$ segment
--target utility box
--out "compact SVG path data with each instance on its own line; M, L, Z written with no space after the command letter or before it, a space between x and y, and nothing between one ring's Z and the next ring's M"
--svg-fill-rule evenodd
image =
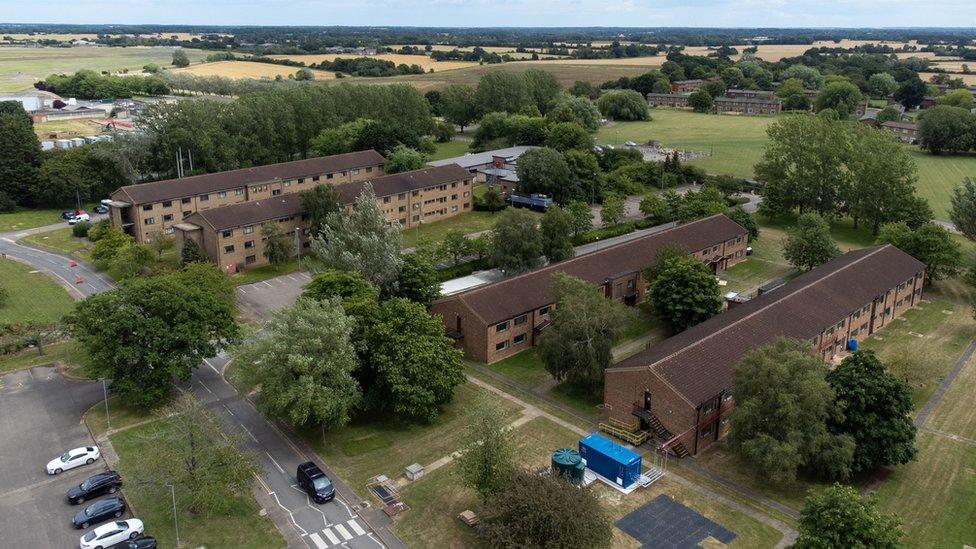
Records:
M640 455L595 433L580 439L579 444L579 453L585 466L609 481L627 489L638 480L641 474L641 459Z
M410 481L414 481L420 478L424 475L424 467L418 463L410 465L405 468L405 475Z

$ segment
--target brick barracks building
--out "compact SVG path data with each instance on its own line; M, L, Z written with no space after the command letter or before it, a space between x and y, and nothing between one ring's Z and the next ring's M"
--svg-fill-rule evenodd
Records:
M653 265L658 251L671 246L683 248L716 270L722 270L745 259L748 234L746 230L723 215L717 215L637 238L495 283L468 290L436 301L432 306L432 312L441 316L448 334L455 339L470 357L481 362L492 363L535 345L537 335L549 322L549 314L554 305L550 287L553 274L559 272L580 278L600 287L606 296L633 305L644 301L647 288L642 272Z
M264 199L203 210L189 215L181 222L173 225L176 235L176 249L180 250L187 239L195 240L211 260L230 272L267 264L260 227L266 223L277 223L281 231L293 241L297 238L303 248L309 248L308 221L301 209L300 194L294 192ZM397 222L404 227L413 227L423 222L432 222L472 210L472 175L456 164L377 177L370 180L380 209L388 222ZM363 181L336 185L340 204L351 210L356 199L361 193L367 182Z
M733 407L732 380L733 368L747 352L781 338L789 338L809 342L813 351L827 362L844 352L850 340L862 340L880 329L918 303L922 295L924 264L895 247L887 245L853 251L801 275L788 283L699 324L607 369L605 373L605 405L609 416L639 429L655 432L679 456L697 453L729 432L729 421L726 416Z
M175 226L194 213L229 205L264 200L305 190L319 184L339 184L365 181L383 174L384 157L374 150L363 151L167 180L122 187L111 195L110 217L114 225L122 228L140 243L148 243L156 233L172 234Z
M650 106L659 107L684 108L688 107L690 94L686 93L672 93L668 94L658 93L648 93L646 96L647 101Z
M751 115L778 114L782 109L782 104L779 100L773 99L765 99L758 97L735 97L723 96L715 99L714 103L717 113L735 113Z

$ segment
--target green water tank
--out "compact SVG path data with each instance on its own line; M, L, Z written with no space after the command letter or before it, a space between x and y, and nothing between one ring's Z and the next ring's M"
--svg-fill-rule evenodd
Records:
M562 448L554 451L552 455L551 466L554 475L562 475L575 481L579 481L583 479L584 468L580 454L576 450L568 448Z

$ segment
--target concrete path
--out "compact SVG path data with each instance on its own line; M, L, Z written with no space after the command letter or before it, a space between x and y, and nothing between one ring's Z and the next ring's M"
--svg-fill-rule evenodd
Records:
M914 422L917 427L923 427L928 417L942 399L947 391L949 387L976 351L976 339L973 339L953 366L949 373L940 383L930 398L920 410L916 416Z

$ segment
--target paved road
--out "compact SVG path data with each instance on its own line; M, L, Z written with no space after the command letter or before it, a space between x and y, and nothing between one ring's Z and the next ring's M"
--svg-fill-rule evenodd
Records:
M324 549L340 545L347 548L362 549L401 545L389 530L392 523L381 511L364 505L346 485L306 448L301 448L281 431L262 417L250 402L240 397L233 387L225 381L220 373L229 361L224 355L205 361L205 365L196 371L188 388L216 414L224 424L227 431L239 433L258 457L265 471L260 481L261 488L270 501L269 512L293 547L301 543L311 549ZM337 497L333 502L317 505L297 487L295 473L298 465L310 460L318 463L334 481L337 488Z
M106 469L103 461L68 471L56 476L48 476L44 470L45 463L64 450L94 444L88 430L79 420L84 412L102 399L102 389L99 383L72 380L61 376L53 365L9 373L0 377L0 461L0 525L1 547L76 547L83 531L72 528L69 521L81 507L68 505L64 498L67 490L91 475Z
M52 225L14 232L0 233L0 252L6 257L29 265L46 274L63 286L75 297L83 297L111 289L114 285L108 278L83 261L75 260L77 265L72 268L69 264L69 258L63 255L46 251L19 243L17 240L29 235L67 227L64 222ZM76 282L80 275L82 283Z

